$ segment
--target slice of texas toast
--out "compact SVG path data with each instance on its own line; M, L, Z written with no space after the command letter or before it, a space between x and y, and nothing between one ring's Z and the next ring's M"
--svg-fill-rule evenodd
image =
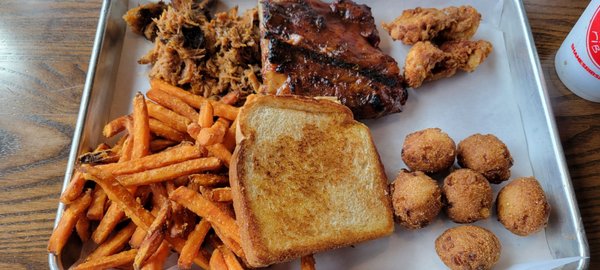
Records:
M394 228L391 207L386 188L387 182L381 161L372 140L369 129L363 124L354 120L351 111L346 107L331 101L295 96L250 96L238 116L237 136L238 144L232 158L230 176L235 212L241 235L241 244L250 266L259 267L290 260L304 255L349 245L391 234Z

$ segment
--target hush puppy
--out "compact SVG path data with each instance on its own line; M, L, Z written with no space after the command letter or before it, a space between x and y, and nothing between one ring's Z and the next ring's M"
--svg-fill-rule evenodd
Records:
M498 219L508 230L517 235L526 236L539 231L547 224L550 211L550 206L547 201L545 194L537 180L532 177L525 177L516 179L501 189L497 198L497 211Z
M464 270L475 269L479 270L490 269L498 262L501 252L501 244L498 238L491 232L484 228L472 225L464 225L453 228L447 230L438 237L435 242L435 248L438 255L445 265L454 270Z
M411 172L401 170L390 186L392 197L393 208L396 219L403 227L410 229L418 229L424 227L434 220L440 211L442 206L441 199L441 191L436 181L435 181L421 171Z
M446 213L451 220L458 223L469 223L488 218L490 215L490 211L492 204L493 197L492 190L490 185L483 175L470 169L460 169L453 172L444 179L444 183L442 189L446 206Z
M422 171L431 174L443 171L451 167L454 163L456 155L456 147L455 143L448 135L438 128L429 128L409 134L405 139L402 150L402 158L405 164L413 171Z
M458 144L457 157L459 165L464 168L468 168L476 171L482 174L490 183L497 184L507 180L510 176L510 169L513 164L513 159L508 149L504 143L495 136L490 134L485 135L479 134L474 134L465 139Z

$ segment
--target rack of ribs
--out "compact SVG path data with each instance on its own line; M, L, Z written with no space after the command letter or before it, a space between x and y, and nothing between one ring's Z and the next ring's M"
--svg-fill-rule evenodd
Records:
M360 5L348 0L339 0L329 5L318 0L262 0L259 4L261 40L263 87L261 91L266 94L316 96L333 96L338 98L341 103L349 107L357 119L376 118L400 111L407 98L407 93L403 85L403 80L396 61L390 56L383 53L378 47L380 39L369 6Z

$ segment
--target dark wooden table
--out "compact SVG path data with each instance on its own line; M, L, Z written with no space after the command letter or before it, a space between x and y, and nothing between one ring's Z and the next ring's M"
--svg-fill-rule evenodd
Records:
M51 233L68 154L94 37L101 1L51 0L2 0L0 4L0 244L0 269L47 269L46 243ZM554 112L589 242L592 258L592 269L600 267L600 261L593 258L600 256L600 104L586 101L572 94L559 80L554 69L554 55L563 40L589 1L579 0L524 0L549 91Z

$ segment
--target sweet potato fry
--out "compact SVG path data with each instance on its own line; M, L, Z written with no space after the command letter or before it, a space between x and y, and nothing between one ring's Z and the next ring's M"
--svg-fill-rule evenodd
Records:
M102 188L98 185L97 184L93 191L92 196L92 201L89 207L86 215L89 220L93 220L97 221L102 219L104 215L106 202L107 198L106 194Z
M123 228L109 239L104 242L88 255L87 260L89 260L114 254L118 252L124 248L128 241L132 236L137 227L132 221L128 225Z
M160 90L180 99L191 106L195 108L199 109L204 101L209 99L193 94L178 87L169 84L161 80L156 79L152 79L150 83L152 88ZM214 109L214 113L216 116L223 117L230 120L234 120L237 116L239 109L230 105L221 102L209 100Z
M210 200L216 202L232 202L232 196L231 189L230 187L216 188L213 189L205 187L201 187L200 189L203 195Z
M209 262L210 268L212 270L228 270L228 268L223 256L220 250L218 249L214 249L214 250L211 257Z
M129 240L129 245L133 248L139 248L144 239L146 235L146 231L139 227L138 226Z
M146 103L147 105L149 116L159 120L168 126L180 132L186 132L186 127L193 121L173 111L155 103L148 101Z
M178 267L181 269L190 269L193 260L197 255L200 248L207 234L211 227L210 223L206 219L202 219L195 227L194 231L189 234L185 244L178 259Z
M167 148L173 146L177 144L178 142L165 139L155 139L150 142L150 149L152 153L156 153L162 151Z
M157 89L153 89L147 92L148 98L165 107L170 109L179 114L187 118L191 121L197 121L198 117L198 114L194 108L175 96L170 95L167 93Z
M48 247L48 251L55 254L60 254L62 249L66 243L74 228L79 218L84 214L91 202L91 190L88 190L84 193L77 199L70 204L63 213L60 220L52 234L49 241Z
M130 246L133 248L139 248L144 240L147 233L146 231L139 227L137 227L130 240L129 241ZM160 210L160 206L163 201L159 200L156 199L154 195L155 195L153 190L153 193L152 199L153 207L150 213L154 216L157 216Z
M197 143L204 146L223 142L226 133L229 126L229 121L228 121L220 117L214 125L209 128L203 128L200 132L197 137Z
M125 130L126 128L126 124L128 116L129 115L124 115L113 120L104 126L103 131L103 135L108 138L112 137L117 134Z
M143 95L139 91L135 96L133 102L133 126L132 135L134 139L133 141L132 158L137 159L150 154L150 146L151 136L150 132L148 112L145 100Z
M307 255L301 257L301 270L315 270L315 260L313 256L314 255Z
M118 178L121 184L127 186L137 186L160 182L187 175L204 171L216 170L221 167L221 162L219 159L212 157L206 158L199 158L186 161L159 168L153 169L131 174L123 175Z
M216 228L213 224L213 229L215 233L225 246L226 246L235 253L238 257L243 258L245 258L245 255L241 247L240 242L238 242L227 236L217 227Z
M222 245L217 248L220 250L228 269L229 270L243 270L243 268L238 260L231 250L226 247Z
M149 119L149 123L151 132L158 136L162 137L166 139L179 142L183 141L188 140L188 138L185 134L178 131L166 125L160 121L155 119L150 118L152 119Z
M170 195L170 199L182 205L198 215L208 220L214 227L218 227L225 235L240 244L239 228L234 219L224 212L212 202L196 192L183 186L181 186Z
M201 129L202 129L198 123L193 122L187 126L187 133L193 138L197 138L199 133L200 133Z
M169 218L170 214L170 204L167 200L161 206L145 237L141 244L137 254L134 260L134 269L140 269L144 263L159 247L163 241L165 237L165 233L167 226L167 222Z
M240 92L236 91L231 91L226 94L226 95L222 97L219 101L228 105L232 105L236 103L238 100L240 96Z
M168 257L170 251L169 244L165 241L163 241L163 242L152 256L147 260L146 264L143 265L142 270L161 270L165 268L164 265L165 264ZM208 261L207 258L206 261Z
M132 136L128 136L124 143L120 154L120 158L118 162L122 162L130 160L132 155L133 147L133 138Z
M236 122L234 121L227 130L227 131L224 137L223 142L224 146L226 147L229 152L233 153L234 150L236 146Z
M125 141L129 136L130 135L126 134L120 137L120 138L111 149L112 149L112 151L118 154L120 157L123 146L123 145Z
M213 119L214 115L214 113L212 105L207 101L206 101L201 105L199 116L198 123L202 128L206 128L211 127L214 123Z
M190 143L185 142L180 145L155 154L146 156L139 159L118 163L108 164L99 166L97 167L110 173L114 176L141 172L147 170L163 167L192 159L201 157L201 151Z
M107 269L131 263L134 259L138 249L131 249L117 254L103 257L99 257L95 259L86 261L72 268L74 270L84 270Z
M210 186L208 187L227 184L229 183L229 179L228 177L223 175L207 174L193 174L189 176L190 183L191 182L192 182L197 185L202 186Z
M61 195L60 200L62 203L66 204L70 204L80 196L83 190L85 183L85 179L81 173L76 171L74 171L70 181L67 187Z
M145 209L135 200L134 196L109 173L103 171L97 168L92 167L88 165L83 165L78 169L92 180L103 187L108 196L113 202L113 204L119 205L120 208L124 209L127 214L135 224L145 230L148 230L154 220L154 216ZM181 251L185 243L184 239L178 238L174 238L167 235L166 239L177 251ZM194 263L205 269L208 269L208 259L200 254L194 259Z
M81 215L79 219L77 221L75 228L78 235L82 242L87 242L85 241L89 240L90 234L90 222L88 218L84 215Z
M104 243L108 237L114 229L121 221L125 216L125 214L119 206L113 203L108 208L104 216L100 221L96 229L92 234L92 239L95 243L100 244Z
M216 157L220 160L228 167L230 166L230 165L232 154L222 143L216 143L218 144L208 145L207 144L206 148L212 155Z

